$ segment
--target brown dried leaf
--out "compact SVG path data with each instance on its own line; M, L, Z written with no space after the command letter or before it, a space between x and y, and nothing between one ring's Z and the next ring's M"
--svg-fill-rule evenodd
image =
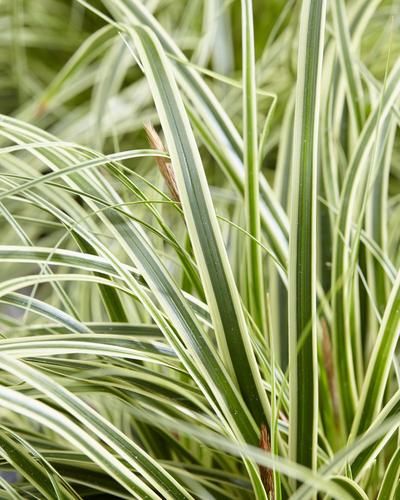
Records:
M275 497L274 492L274 482L273 473L271 469L264 466L259 466L260 476L265 489L270 499L274 500ZM260 448L268 452L271 452L271 447L269 435L267 426L263 424L261 427L260 436Z
M159 157L155 157L156 161L160 171L167 185L170 192L171 196L174 201L180 202L180 198L174 171L170 162L165 158ZM160 137L150 122L144 125L144 126L150 146L155 149L165 152L167 152L162 142Z

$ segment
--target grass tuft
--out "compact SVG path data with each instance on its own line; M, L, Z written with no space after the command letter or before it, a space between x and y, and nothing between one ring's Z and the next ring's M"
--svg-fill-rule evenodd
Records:
M398 2L383 0L269 0L267 9L261 1L192 0L188 2L139 0L3 0L0 4L0 298L0 499L183 499L216 500L399 499L400 490L400 358L400 244L400 46Z

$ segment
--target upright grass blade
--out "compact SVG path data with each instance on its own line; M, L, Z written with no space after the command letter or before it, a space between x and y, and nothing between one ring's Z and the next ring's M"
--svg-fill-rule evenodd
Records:
M281 128L281 134L276 168L274 188L278 195L278 198L286 212L289 208L289 197L292 161L292 143L294 111L294 94L292 93L287 105ZM288 341L288 298L287 287L284 283L275 266L271 263L269 266L270 270L270 285L269 287L273 309L280 312L273 315L273 326L274 344L278 350L281 365L283 369L287 369L289 352Z
M377 497L377 500L396 499L396 489L398 489L400 478L400 449L397 449L390 462L387 468L385 475L383 479L382 484Z
M171 160L176 176L186 222L203 283L212 320L223 360L227 368L237 380L242 394L259 426L266 421L267 404L239 297L230 266L216 217L201 160L185 110L168 61L159 42L149 29L137 26L133 35L149 82L164 131Z
M352 436L353 438L366 430L381 408L383 397L392 363L395 350L400 334L400 272L399 272L389 298L376 342L370 358L368 367L352 429Z
M337 38L339 57L342 66L348 89L346 93L347 99L351 113L352 122L356 135L361 130L364 119L363 98L360 75L354 61L354 57L352 53L352 43L350 30L348 20L346 14L345 4L343 0L334 0L332 3L332 11L335 30Z
M258 147L257 114L255 57L254 48L253 6L251 0L242 0L241 4L242 18L242 53L243 87L243 131L244 153L246 221L247 230L253 238L247 240L247 282L249 298L249 310L261 331L266 332L266 312L262 266L262 253L257 241L261 238L259 207L259 178Z
M378 104L370 115L360 135L355 149L347 169L340 198L339 212L337 217L333 248L332 283L334 290L332 301L333 317L333 344L338 383L338 387L343 421L348 431L351 427L357 405L358 393L356 385L354 355L351 340L349 309L352 280L349 249L351 249L353 258L358 246L358 241L352 242L353 218L359 206L364 204L368 186L368 169L370 165L370 155L373 148L377 132L388 119L388 115L400 92L400 60L397 60L387 79L386 87Z
M388 196L390 173L396 132L396 128L389 122L388 127L390 132L387 141L382 145L384 150L380 156L380 167L375 178L372 183L371 192L366 211L366 232L381 250L384 254L388 254L387 241L388 243ZM384 311L390 291L388 284L388 279L383 268L376 258L371 255L367 255L368 281L372 284L371 288L376 305L378 314L382 315ZM367 348L370 351L376 339L377 325L378 318L371 312L369 319L369 329L371 333L370 339Z
M316 313L316 216L318 161L318 134L320 99L321 91L320 87L326 12L326 0L313 1L304 0L301 12L295 115L291 195L291 220L289 275L289 381L290 388L289 432L290 457L302 465L312 468L316 467L318 403L317 395L318 385Z

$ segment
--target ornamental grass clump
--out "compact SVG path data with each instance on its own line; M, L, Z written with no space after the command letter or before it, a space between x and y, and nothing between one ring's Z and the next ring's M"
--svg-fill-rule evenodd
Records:
M0 275L0 499L85 499L361 499L394 500L400 497L400 378L398 342L400 331L400 66L399 5L387 0L222 1L194 0L187 2L128 0L6 0L1 4L0 77Z

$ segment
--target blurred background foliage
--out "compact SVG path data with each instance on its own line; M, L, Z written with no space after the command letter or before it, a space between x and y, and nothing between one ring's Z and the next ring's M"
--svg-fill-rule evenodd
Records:
M1 0L0 5L0 112L29 120L39 126L53 131L63 138L73 140L78 137L87 145L98 146L98 133L93 114L101 78L110 77L107 67L107 56L120 41L112 39L98 47L98 52L69 79L55 100L42 103L41 98L60 70L87 39L104 25L104 21L76 1L62 0ZM233 0L214 0L206 2L199 0L150 0L142 2L155 12L157 18L192 62L236 80L240 79L241 63L241 29L240 2ZM299 2L292 0L256 0L254 6L256 56L258 61L258 88L277 95L277 104L270 127L273 132L266 147L265 167L274 171L279 128L287 100L295 85L295 64L299 9ZM104 151L113 149L112 134L116 134L121 148L136 142L136 134L143 143L142 124L145 118L152 118L152 104L144 89L140 89L145 98L138 108L137 100L124 99L134 84L143 78L127 54L124 69L119 69L118 80L108 97L119 103L124 102L124 114L108 110L101 120L105 123L110 121L110 112L115 113L103 133ZM393 60L398 52L400 44L398 2L386 0L381 2L362 40L361 59L378 80L383 79L389 51ZM241 105L240 90L211 78L206 78L235 122L240 127ZM262 124L270 104L269 99L259 94L260 123ZM94 0L91 5L104 11L101 0ZM218 29L213 28L213 20L217 19Z

